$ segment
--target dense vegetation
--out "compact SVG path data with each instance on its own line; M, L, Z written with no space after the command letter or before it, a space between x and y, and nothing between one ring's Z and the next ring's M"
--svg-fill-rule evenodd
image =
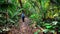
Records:
M60 33L60 26L59 28L60 24L60 0L21 0L22 3L18 2L20 1L18 0L0 0L0 26L2 27L11 27L12 25L16 25L14 26L18 25L19 20L21 17L22 10L24 10L25 15L30 19L32 20L30 25L35 24L35 27L39 27L38 26L46 29L45 32L47 31L51 31L49 30L53 31L58 30ZM22 6L21 8L21 3L22 5ZM1 27L0 29L1 31ZM9 26L7 26L7 25L8 25Z

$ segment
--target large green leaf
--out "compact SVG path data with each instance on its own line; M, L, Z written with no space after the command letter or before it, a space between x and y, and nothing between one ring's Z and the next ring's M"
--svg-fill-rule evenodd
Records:
M20 14L20 12L24 9L21 9L17 11L13 14L12 18L19 14Z
M36 30L38 31L34 32L34 34L38 34L40 31L41 30Z

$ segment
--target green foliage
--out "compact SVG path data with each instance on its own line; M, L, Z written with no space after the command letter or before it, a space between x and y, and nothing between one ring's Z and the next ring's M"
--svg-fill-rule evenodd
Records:
M41 5L43 10L47 10L49 8L49 4L50 0L44 0L46 1L42 0L41 1Z
M58 17L60 17L59 14L60 12L59 11L60 10L59 7L60 5L57 6L57 4L52 3L50 0L39 0L37 1L37 0L34 1L34 0L30 0L29 3L31 3L31 5L32 5L31 8L32 9L32 6L35 9L35 12L33 11L33 14L30 16L30 18L38 23L37 25L43 26L42 27L46 28L49 30L56 28L56 26L58 26L57 23L52 23L55 20L58 22L59 21L60 22L58 19ZM52 22L47 24L43 21L43 16L46 20L48 18L52 19L53 21L51 21ZM57 1L56 2L59 4ZM39 9L38 7L40 7ZM42 19L42 22L41 22ZM38 10L36 11L36 10ZM37 12L35 13L35 12ZM39 13L37 14L37 13ZM57 18L55 19L55 18ZM59 0L58 0L59 1ZM55 1L54 2L55 2ZM36 5L35 5L36 4ZM38 5L37 4L38 4ZM37 7L37 8L36 7ZM30 11L31 11L31 10ZM59 27L58 28L59 28Z
M23 5L24 7L24 8L28 9L30 6L31 5L27 2Z
M34 14L30 16L32 19L38 19L39 15L38 17L38 14Z
M34 34L38 34L40 31L41 30L37 30Z
M0 14L1 12L0 16L1 20L0 18L1 23L0 21L1 24L0 25L3 25L1 26L6 25L8 24L6 23L13 24L17 23L17 22L19 18L18 15L20 14L22 9L18 8L19 6L19 2L18 4L17 0L9 0L6 2L5 0L0 0L0 2L3 2L4 1L4 3L0 4ZM6 17L7 15L7 19Z
M49 24L47 23L43 25L48 29L51 29L52 26Z
M4 0L0 0L0 4L3 4L4 2Z
M1 20L0 18L0 25L5 25L6 23L6 17L5 19L7 13L8 15L8 17L7 22L11 24L12 22L12 24L17 23L20 17L21 16L17 16L20 15L22 10L26 11L25 12L25 16L26 14L32 21L36 21L37 23L37 25L41 26L49 30L52 29L56 28L58 26L59 29L60 27L59 28L60 24L60 0L53 0L53 2L50 1L52 0L22 0L22 4L23 8L20 8L20 4L19 4L18 0L8 0L8 2L5 0L0 0L0 14L1 12L0 16ZM50 19L51 23L46 23L43 21L50 20L46 18L50 18L51 20ZM58 22L53 22L53 21L57 21ZM37 34L39 32L34 33ZM56 3L53 3L54 2ZM43 20L44 19L46 20Z

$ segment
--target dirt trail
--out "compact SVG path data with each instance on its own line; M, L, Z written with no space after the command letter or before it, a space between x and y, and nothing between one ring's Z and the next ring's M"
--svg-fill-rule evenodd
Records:
M18 28L13 27L11 30L12 31L8 34L34 34L32 32L32 28L28 25L30 22L31 21L27 18L25 18L25 22L22 22L22 19L19 20L19 24Z
M29 25L30 21L28 18L24 18L26 19L24 21L26 22L22 22L22 21L21 19L19 23L20 31L21 33L19 34L32 34L32 27L31 29Z

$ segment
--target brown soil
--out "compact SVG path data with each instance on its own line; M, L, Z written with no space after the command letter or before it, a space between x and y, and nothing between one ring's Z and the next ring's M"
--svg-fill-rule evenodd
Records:
M16 29L16 27L12 27L10 32L7 34L34 34L32 32L32 28L28 25L30 22L31 21L27 18L25 18L25 22L22 22L21 18L19 21L19 25Z

